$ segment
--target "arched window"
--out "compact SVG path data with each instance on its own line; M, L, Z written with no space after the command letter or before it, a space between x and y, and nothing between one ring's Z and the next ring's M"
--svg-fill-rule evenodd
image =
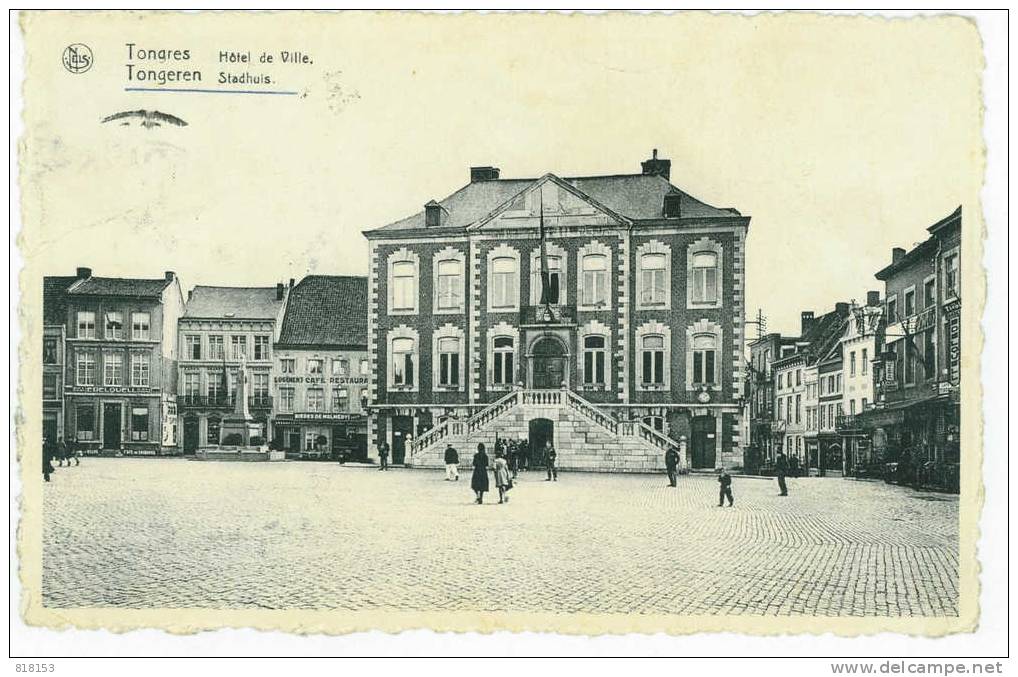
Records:
M510 308L516 306L518 297L517 260L510 257L504 256L495 258L492 262L491 282L492 286L492 308Z
M665 357L665 344L663 335L647 335L643 337L641 347L642 359L641 383L649 385L664 385Z
M493 340L493 383L499 385L512 385L514 377L514 338L506 336L496 336Z
M394 386L412 386L414 382L415 362L415 340L408 338L397 338L392 340L393 380Z
M439 310L450 310L463 307L463 275L461 262L457 260L443 260L438 262L437 271L437 306Z
M459 365L460 349L460 338L449 337L447 338L440 338L438 342L439 364L439 385L444 386L455 386L459 385L460 364Z
M693 385L713 385L717 383L716 357L717 341L716 336L708 334L696 334L693 340Z
M666 303L667 286L666 279L666 255L662 253L651 253L642 255L640 263L642 289L640 303L647 306L662 305Z
M604 336L592 335L584 337L583 342L584 360L583 377L585 385L604 385L605 381L606 342Z
M400 261L392 264L393 310L413 310L416 306L416 285L415 264L410 261Z
M583 257L582 262L582 279L583 293L582 304L587 306L598 305L603 305L607 303L607 256L600 254L590 254Z
M718 294L717 284L718 276L718 255L712 252L698 252L693 254L692 267L692 278L690 282L692 290L692 299L694 303L712 304L717 302Z

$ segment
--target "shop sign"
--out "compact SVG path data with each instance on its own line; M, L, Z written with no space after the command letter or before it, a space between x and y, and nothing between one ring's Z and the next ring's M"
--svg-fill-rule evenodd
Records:
M329 377L321 376L275 376L275 383L280 384L332 385L367 385L369 379L365 376L333 376Z
M154 394L158 394L158 389L150 387L118 386L93 386L67 385L65 388L68 394L137 394L141 395Z
M919 333L927 330L933 327L935 316L933 307L930 307L916 318L916 325L912 333Z
M954 317L949 321L948 332L948 343L950 380L952 384L958 385L960 378L960 318Z
M295 421L349 421L360 417L360 415L345 413L315 412L298 412L292 415Z

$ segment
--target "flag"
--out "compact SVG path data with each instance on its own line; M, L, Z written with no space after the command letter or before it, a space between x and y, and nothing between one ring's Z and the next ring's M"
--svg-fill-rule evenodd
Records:
M540 248L540 264L541 286L540 304L547 307L551 302L551 284L550 271L547 257L546 234L543 209L543 184L539 189L541 192L539 224Z

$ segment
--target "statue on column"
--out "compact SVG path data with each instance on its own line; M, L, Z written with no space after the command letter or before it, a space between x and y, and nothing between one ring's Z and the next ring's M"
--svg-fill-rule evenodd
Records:
M235 395L235 413L246 420L250 419L247 385L248 382L246 353L242 352L240 356L240 363L237 374L237 381Z

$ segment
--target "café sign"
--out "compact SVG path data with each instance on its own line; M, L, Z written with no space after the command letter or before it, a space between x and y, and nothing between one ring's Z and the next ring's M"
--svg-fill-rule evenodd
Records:
M369 379L365 376L361 377L347 376L335 376L329 377L314 375L304 376L289 375L285 376L275 376L275 383L280 384L324 385L327 383L331 385L367 385Z

